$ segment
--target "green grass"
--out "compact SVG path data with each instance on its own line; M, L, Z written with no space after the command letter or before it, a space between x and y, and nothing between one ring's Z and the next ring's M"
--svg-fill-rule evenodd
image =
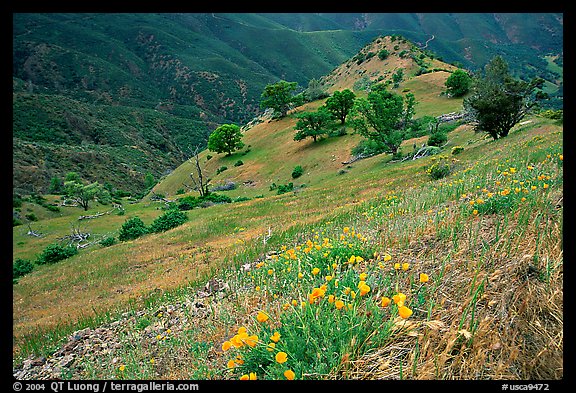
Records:
M392 164L379 157L358 161L347 175L330 175L321 180L318 173L313 183L299 194L274 195L230 205L220 205L192 211L191 221L163 234L147 235L133 242L121 243L102 249L82 250L79 255L51 266L41 266L14 286L15 299L28 299L22 312L39 300L38 295L75 288L75 302L80 310L87 296L105 296L95 315L115 316L107 310L144 310L136 326L153 322L157 305L187 299L212 276L222 278L233 288L245 288L230 299L211 302L214 313L210 329L197 320L166 340L162 337L154 354L129 344L141 329L124 332L121 349L116 354L121 363L104 358L96 362L85 360L82 364L90 378L153 378L157 377L227 379L257 373L258 378L283 379L286 368L295 372L296 378L313 379L358 377L359 372L376 379L379 371L352 369L352 360L365 359L413 336L406 335L412 328L424 334L411 358L402 357L390 370L403 378L466 378L466 374L451 368L439 357L437 372L430 374L426 352L435 347L439 355L449 344L449 336L443 341L425 324L440 320L455 323L464 336L458 339L468 350L455 355L463 362L473 362L476 346L481 352L487 331L483 321L492 311L483 304L486 294L520 318L529 318L504 299L493 296L501 282L485 278L525 267L528 261L539 275L535 287L558 288L558 273L563 259L557 248L560 213L553 207L562 191L561 131L549 121L535 118L536 124L518 127L506 138L498 141L478 140L470 145L464 142L478 136L458 129L450 134L453 141L466 147L449 177L432 182L425 172L431 158ZM39 318L37 327L24 334L16 319L16 344L22 356L33 353L49 353L56 343L76 328L102 323L103 319L69 316L67 323L52 325ZM210 353L237 334L241 325L260 339L254 348L246 345L213 357ZM130 215L140 215L148 225L161 211L155 203L127 205L127 215L114 218L118 226ZM414 312L398 331L397 305L379 306L382 296L392 297L399 292L406 294L405 304ZM145 299L128 298L111 295L115 288L133 288L141 292ZM490 203L485 189L502 198L498 193L508 189L512 204ZM317 345L333 355L318 358L301 349L306 345ZM505 377L479 364L472 364L475 372L490 378ZM362 297L357 286L360 273L366 273L370 291ZM442 301L446 293L466 306L459 312ZM268 337L278 330L281 338L272 352L267 351ZM262 264L250 272L238 270L240 266L260 259ZM241 353L244 363L229 371L225 363L236 358ZM310 304L309 295L326 283L325 293ZM330 294L347 304L337 315ZM525 182L528 193L514 191L515 180ZM271 319L262 323L255 319L258 310L266 312ZM280 351L288 355L286 363L279 364L274 357ZM176 266L187 274L174 276L166 270ZM362 256L364 261L348 266L351 255ZM342 316L331 325L319 322L328 317ZM154 295L153 286L165 287L165 295ZM261 259L271 249L280 252L270 259ZM419 273L429 274L429 282L419 283ZM115 226L100 219L103 230ZM65 304L65 295L49 301ZM350 175L337 188L334 180ZM518 376L534 375L530 367ZM521 357L534 356L525 348ZM406 271L394 266L409 263ZM318 275L311 274L314 267L321 269ZM188 270L205 266L195 274ZM179 361L167 353L179 353ZM510 348L518 343L511 337ZM362 238L350 236L352 230ZM479 206L494 206L483 211ZM353 297L346 287L357 292ZM506 257L515 263L505 264Z

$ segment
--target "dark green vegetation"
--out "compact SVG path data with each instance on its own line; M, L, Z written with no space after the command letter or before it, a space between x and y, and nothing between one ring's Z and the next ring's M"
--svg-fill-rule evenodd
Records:
M143 173L159 178L188 158L190 146L206 145L209 133L222 123L245 123L260 112L260 95L266 85L284 79L306 86L313 79L325 75L379 35L399 34L438 54L445 61L459 64L468 69L478 69L497 53L508 59L514 75L545 78L547 92L556 96L550 102L558 107L562 93L562 14L271 14L31 14L13 15L13 147L14 187L19 190L45 192L54 176L61 176L70 171L80 171L89 182L109 183L118 189L137 194L146 188Z

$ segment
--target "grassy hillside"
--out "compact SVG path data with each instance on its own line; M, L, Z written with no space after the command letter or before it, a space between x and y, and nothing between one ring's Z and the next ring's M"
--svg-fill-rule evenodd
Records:
M120 139L140 139L144 154L157 159L123 163L159 177L185 157L186 143L205 146L206 134L222 123L244 124L260 113L259 98L265 85L283 79L297 82L304 88L310 79L324 76L354 55L367 43L381 35L400 34L432 51L450 63L458 62L471 69L478 69L495 54L504 54L516 74L528 77L539 75L547 80L547 91L558 96L552 104L561 107L562 83L558 69L562 63L562 14L537 14L527 18L503 14L215 14L101 14L15 13L13 17L13 110L15 187L25 192L45 191L52 176L64 176L71 168L66 157L55 144L86 143L94 157L104 154L109 165L93 160L82 160L85 166L96 169L84 174L91 181L104 179L118 189L143 191L141 179L124 173L121 160L108 151L115 148L110 131L120 129ZM159 111L160 124L179 123L162 131L145 129L156 124L119 125L104 114L117 110L129 116L148 118L150 111ZM28 155L31 141L44 152L50 165L45 165L38 155ZM74 112L74 119L65 122L60 114ZM49 107L41 109L48 99Z
M434 158L394 163L380 156L358 161L348 168L321 153L322 145L307 153L318 157L318 166L309 168L301 180L308 185L296 192L279 195L258 186L265 197L189 211L190 221L170 231L103 248L93 247L55 265L39 267L14 285L14 349L16 357L46 352L73 330L103 322L133 318L133 323L116 325L125 330L118 337L139 337L145 345L136 348L120 338L120 346L98 361L78 357L70 376L82 378L237 378L245 371L222 371L231 355L219 348L242 325L265 341L263 326L253 319L259 309L268 313L286 341L283 348L290 348L290 325L282 316L283 303L306 301L309 292L323 282L333 262L339 267L332 274L346 286L356 287L355 275L365 272L373 292L354 301L334 288L329 291L352 305L351 317L358 319L370 302L380 302L380 297L403 291L413 314L402 329L369 345L346 341L341 342L351 351L348 365L328 369L309 363L310 373L299 364L298 378L396 378L471 379L562 378L562 343L557 338L562 329L562 127L534 117L529 124L516 127L509 137L495 142L479 138L466 126L450 133L450 144L465 146L464 152L457 156L453 173L443 180L432 181L425 171ZM84 224L94 232L113 233L127 217L140 216L147 224L162 213L159 201L127 205L126 216L109 215ZM15 250L32 249L52 241L70 223L74 215L44 221L38 226L47 236L34 240L15 230ZM198 298L198 292L211 277L225 281L231 290L222 297ZM307 239L322 246L324 236L332 243L333 257L304 254ZM184 303L200 301L211 310L208 319L198 319ZM350 239L352 251L343 251L340 236L346 226L367 240ZM296 247L297 265L283 258L263 258ZM308 274L295 292L290 286L298 269ZM168 304L182 306L173 317L156 313ZM366 262L344 269L351 253L362 256ZM267 263L249 275L238 268L259 261ZM312 147L301 145L287 149L286 159ZM407 272L394 273L394 262L410 264ZM431 281L426 286L418 284L418 273L427 273ZM319 304L318 312L331 312L327 296ZM397 323L393 308L383 313L384 320ZM327 270L316 278L308 271L325 265ZM122 373L109 359L119 358L126 368ZM279 127L278 122L259 129L271 132ZM433 353L444 354L435 368ZM420 350L394 352L400 346ZM314 343L315 330L305 331ZM253 177L258 182L258 170L252 165ZM156 335L166 341L153 345ZM337 167L346 168L346 173L337 175ZM372 367L386 361L387 368ZM137 321L149 321L138 329ZM275 280L267 279L270 268ZM272 372L267 378L282 377ZM280 180L289 180L288 172Z
M253 377L260 379L348 380L353 379L452 380L563 380L563 123L533 114L515 126L507 137L494 141L474 132L471 125L461 124L448 133L448 142L437 155L400 161L384 153L348 163L362 138L348 126L344 135L294 142L297 113L318 108L325 100L316 100L294 109L278 121L264 118L243 130L244 148L228 156L204 150L198 160L212 187L235 184L234 189L216 191L233 202L210 203L182 212L187 219L175 227L145 234L132 240L119 240L124 225L137 217L151 230L180 198L199 196L190 187L194 163L189 159L164 176L145 199L115 198L117 205L92 202L87 212L78 207L59 206L60 196L51 195L14 200L14 210L30 224L13 227L13 260L37 261L53 243L64 244L70 234L87 233L92 244L55 263L39 264L13 283L13 373L18 380L71 379L235 380ZM169 148L193 141L185 128L197 126L198 136L205 135L200 122L160 109L93 103L29 89L22 83L13 103L21 113L13 118L42 138L47 128L60 142L35 142L20 132L13 142L30 180L63 159L99 177L98 167L88 164L90 157L113 170L120 181L143 175L148 165L176 160ZM413 93L417 101L415 118L460 111L463 100L443 96L445 80L455 68L400 37L378 37L319 80L328 92L350 87L361 96L376 82L399 94ZM239 24L247 35L263 22L270 34L301 34L320 47L330 44L326 35L286 28L294 19L253 15L243 18L237 15L167 16L163 23L178 21L204 37L209 30L233 39L228 26ZM301 30L339 23L335 15L322 19L299 19ZM427 141L427 135L403 141L400 150L406 154ZM433 178L430 171L441 164L450 169L444 178ZM404 79L395 88L391 75L403 69ZM32 113L43 125L35 129L24 113ZM178 143L167 137L167 128L180 131ZM60 25L74 25L79 22L58 15ZM283 68L281 56L270 59L271 66ZM304 173L295 179L291 174L298 165ZM384 60L377 55L383 48L390 52ZM18 33L33 34L30 24ZM60 132L73 127L84 133ZM173 104L185 112L193 107ZM106 145L94 143L96 134ZM152 154L143 145L154 145ZM91 24L93 14L82 20ZM279 192L291 182L291 190Z

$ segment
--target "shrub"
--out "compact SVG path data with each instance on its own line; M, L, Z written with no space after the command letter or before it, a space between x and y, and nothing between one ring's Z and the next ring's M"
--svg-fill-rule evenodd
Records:
M150 227L150 232L158 233L163 232L181 225L188 220L187 214L177 209L173 209L168 211L154 220Z
M100 241L100 245L103 247L108 247L113 245L116 243L116 239L113 237L108 237Z
M180 210L190 210L196 207L200 204L201 201L196 197L192 196L185 196L185 197L178 199L177 202L178 202L177 207Z
M389 55L389 54L388 50L384 49L383 49L378 52L378 58L381 60L385 60Z
M30 221L38 221L38 219L34 212L27 214L25 216L26 220L27 219Z
M232 199L228 196L215 193L210 193L206 195L205 195L199 199L203 202L208 201L215 203L231 203Z
M63 246L59 244L49 244L43 251L36 262L39 265L48 264L52 264L64 259L66 259L78 253L77 248L72 246Z
M302 166L298 165L293 169L291 176L295 179L301 176L302 176L303 172L304 172Z
M455 155L459 154L460 153L464 150L464 147L460 146L454 146L451 151L452 154Z
M238 160L234 165L236 167L243 165L244 165L244 164L242 160Z
M428 167L427 172L432 179L437 180L445 177L449 175L451 171L451 167L450 162L446 159L442 157L438 160L436 157L432 157L432 164Z
M23 276L29 273L33 270L34 266L32 262L29 260L19 258L14 261L13 266L13 278L18 278Z
M359 144L352 149L352 154L355 156L363 155L366 156L371 156L383 153L386 149L385 145L371 139L362 139Z
M294 187L292 182L289 183L284 185L279 185L277 189L277 193L278 195L292 191Z
M142 220L138 217L134 217L126 220L120 229L118 239L121 241L132 240L137 238L149 232L146 226Z
M447 133L442 131L438 131L431 134L428 139L427 145L430 146L441 146L447 142L448 138Z
M221 167L217 169L216 173L217 175L228 169L227 166L221 166Z

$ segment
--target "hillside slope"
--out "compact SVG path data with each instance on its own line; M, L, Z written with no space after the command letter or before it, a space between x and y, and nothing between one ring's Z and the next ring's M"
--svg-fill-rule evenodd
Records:
M300 165L306 172L296 183L313 184L319 181L336 181L339 171L347 168L345 163L352 158L352 150L363 138L348 128L347 135L327 138L314 143L311 139L294 141L296 115L301 112L316 110L326 100L319 100L294 109L288 117L278 120L266 119L244 131L243 141L247 147L229 156L204 150L199 156L205 172L212 180L213 187L232 181L240 187L228 194L235 196L250 197L266 194L273 183L277 185L292 182L291 173L295 166ZM343 63L319 81L329 94L337 90L350 89L358 95L365 95L370 86L379 83L388 84L391 91L404 95L410 92L416 97L415 119L425 116L438 116L445 113L456 112L462 110L462 98L450 98L442 94L446 88L444 83L455 67L425 54L409 41L388 36L377 38L360 50L357 56ZM154 193L175 197L178 191L191 191L187 186L191 186L190 173L194 173L194 161L189 159L160 181L153 189ZM402 69L404 77L397 87L393 87L392 75ZM383 49L389 50L389 56L383 60L376 55ZM404 143L406 151L412 148L413 141ZM221 167L227 167L225 171L218 173ZM279 161L271 157L283 157ZM239 160L243 164L235 166Z
M116 188L136 193L144 189L143 180L146 171L158 178L184 160L193 146L205 146L207 135L219 124L230 122L244 124L260 113L259 98L265 85L283 79L298 82L303 89L310 79L326 75L378 35L401 34L452 63L457 61L473 69L481 67L496 53L505 55L514 71L526 76L539 75L546 79L549 93L562 95L562 82L556 71L562 67L562 14L538 14L522 19L514 15L482 14L229 14L102 14L14 13L13 18L13 115L14 185L19 192L46 191L51 178L79 168L88 181L106 181ZM117 147L134 145L140 150L123 158ZM63 142L79 153L79 163L62 150ZM120 124L106 116L109 111L127 120ZM127 143L126 139L140 142Z

